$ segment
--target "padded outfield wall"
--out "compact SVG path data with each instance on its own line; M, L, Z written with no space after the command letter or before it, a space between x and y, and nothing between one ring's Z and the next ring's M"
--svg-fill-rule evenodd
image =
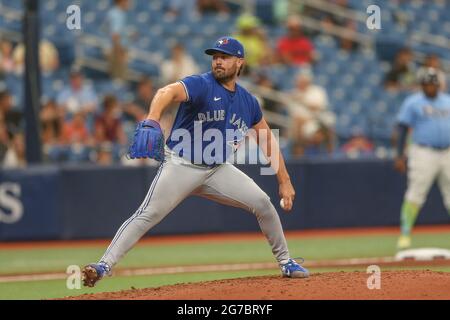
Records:
M148 167L131 168L127 167L65 166L57 167L38 166L22 170L0 170L0 240L78 239L89 238L111 238L122 223L139 207L156 172L156 168ZM407 179L395 172L389 160L349 160L343 161L329 160L319 161L315 160L289 164L288 168L297 193L293 212L289 214L281 213L275 176L260 176L258 166L240 166L242 170L251 176L269 195L279 211L282 222L286 230L350 227L397 226L399 222L399 212ZM224 206L199 197L189 197L183 202L164 220L149 233L156 234L175 234L254 231L260 230L253 215L241 209ZM418 220L419 225L449 223L450 219L443 205L438 190L435 185Z

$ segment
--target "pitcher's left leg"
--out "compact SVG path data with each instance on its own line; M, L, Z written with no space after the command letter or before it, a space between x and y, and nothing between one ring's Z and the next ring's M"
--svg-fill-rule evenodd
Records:
M286 261L290 258L286 240L278 214L271 202L269 196L249 177L232 165L225 164L220 167L209 177L206 180L202 187L196 191L196 194L211 199L220 203L242 208L255 214L260 227L263 233L267 239L278 262Z
M200 188L195 191L195 194L214 200L220 203L242 208L252 212L257 218L260 228L271 246L274 255L280 266L283 276L304 278L309 276L309 271L290 258L287 244L279 216L268 195L249 177L231 164L223 164L208 177Z

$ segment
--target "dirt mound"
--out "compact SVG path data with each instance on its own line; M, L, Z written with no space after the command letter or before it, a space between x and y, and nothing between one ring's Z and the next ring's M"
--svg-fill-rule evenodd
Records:
M381 288L369 290L367 286L367 281L370 275L362 272L317 273L306 279L290 279L273 276L254 277L172 285L155 288L141 289L93 294L87 294L66 299L81 299L85 300L106 299L157 300L201 300L205 299L222 300L241 300L245 299L268 300L273 299L277 300L308 299L450 299L450 273L426 271L382 271L381 276Z

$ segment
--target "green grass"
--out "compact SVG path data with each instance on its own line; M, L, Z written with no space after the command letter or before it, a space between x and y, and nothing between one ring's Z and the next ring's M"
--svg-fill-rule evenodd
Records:
M129 252L119 266L124 268L133 267L141 267L233 263L258 262L267 262L274 261L269 246L262 240L247 241L177 244L139 245ZM293 257L301 256L308 260L333 259L361 257L370 257L391 256L395 254L396 237L388 235L378 236L371 235L369 236L361 236L300 239L292 239L288 240L290 251ZM67 249L34 249L6 250L0 251L0 274L11 274L35 272L65 271L68 265L82 265L99 260L106 247L78 247ZM418 247L437 247L450 249L450 233L442 233L438 234L420 234L413 236L414 245Z
M152 244L138 245L121 261L119 268L139 267L169 266L256 262L275 262L268 246L264 240L253 240L249 241L215 242L206 243ZM137 288L152 287L183 282L190 282L229 278L244 276L277 273L277 270L260 271L220 272L149 276L123 277L114 277L102 282L93 290L67 290L65 280L26 282L0 283L0 299L36 299L60 297L72 295L78 295L89 292L115 291L128 289L132 286ZM394 256L397 237L392 235L369 235L363 236L329 237L301 239L295 238L288 238L289 247L292 257L302 256L307 260L354 258ZM4 250L0 251L0 275L39 272L64 272L69 265L84 265L98 260L103 254L105 247L81 247L61 249L30 249ZM450 233L414 234L413 241L414 247L436 247L450 249ZM324 272L335 271L339 269L313 269L312 272ZM429 270L450 271L448 267L435 268ZM338 270L366 270L354 268L345 269Z
M180 283L195 282L253 276L258 276L276 274L275 270L259 270L255 271L221 272L192 273L167 275L147 276L121 277L113 277L102 280L93 288L84 288L71 290L67 289L65 280L38 281L6 283L0 283L0 300L15 299L25 300L32 299L47 299L81 295L87 293L109 292L113 291L128 290L133 287L138 289L143 288L156 287ZM215 299L212 295L211 299Z

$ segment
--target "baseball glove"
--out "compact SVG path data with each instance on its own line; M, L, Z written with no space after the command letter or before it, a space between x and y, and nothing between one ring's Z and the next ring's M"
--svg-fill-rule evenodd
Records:
M133 141L130 147L128 152L129 158L133 159L140 158L151 158L160 161L164 161L164 144L165 146L164 137L161 128L158 122L153 120L146 120L139 122L135 131Z

